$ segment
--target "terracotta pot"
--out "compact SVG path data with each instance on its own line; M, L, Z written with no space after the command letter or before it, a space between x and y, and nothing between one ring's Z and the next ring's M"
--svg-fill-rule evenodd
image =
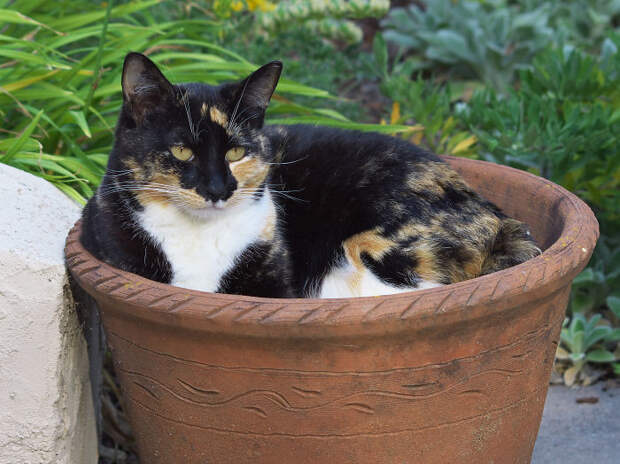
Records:
M76 281L98 301L143 464L174 463L280 463L528 463L534 446L572 279L586 265L596 241L599 225L589 208L574 195L544 179L504 166L464 159L446 158L476 190L503 208L507 214L528 222L545 252L532 261L491 275L440 288L389 296L347 299L270 299L198 292L160 284L114 268L93 258L79 243L80 223L69 234L66 249L67 264Z

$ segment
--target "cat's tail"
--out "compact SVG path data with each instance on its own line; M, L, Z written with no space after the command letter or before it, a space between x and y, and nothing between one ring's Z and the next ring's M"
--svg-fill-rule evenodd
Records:
M541 250L531 236L527 225L514 219L508 218L503 220L494 242L490 253L485 260L482 267L482 275L489 274L524 262L532 258L541 254Z

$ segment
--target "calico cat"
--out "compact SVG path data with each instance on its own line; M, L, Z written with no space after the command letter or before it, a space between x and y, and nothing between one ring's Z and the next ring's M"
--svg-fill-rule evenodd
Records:
M199 290L272 297L342 297L387 294L437 286L469 279L524 262L540 253L525 224L505 216L496 206L480 197L442 159L402 140L384 135L303 125L263 127L264 114L283 67L278 61L265 65L240 82L220 85L188 84L172 85L147 57L131 52L125 59L122 82L124 100L116 130L116 139L103 182L84 210L82 244L98 258L118 267L157 281Z

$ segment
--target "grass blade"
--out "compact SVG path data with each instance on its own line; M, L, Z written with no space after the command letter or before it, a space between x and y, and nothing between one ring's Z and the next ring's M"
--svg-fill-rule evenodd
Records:
M40 119L43 114L43 110L39 110L39 112L34 116L30 122L23 131L22 133L13 143L8 149L6 153L0 160L2 163L8 164L16 153L27 143L32 133L36 127Z

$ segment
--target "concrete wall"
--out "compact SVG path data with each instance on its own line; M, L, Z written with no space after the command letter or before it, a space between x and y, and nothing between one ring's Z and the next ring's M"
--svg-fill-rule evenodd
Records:
M46 181L0 163L0 464L95 464L97 460L97 441L91 396L86 345L79 326L68 285L63 256L64 240L69 229L79 216L81 208Z

